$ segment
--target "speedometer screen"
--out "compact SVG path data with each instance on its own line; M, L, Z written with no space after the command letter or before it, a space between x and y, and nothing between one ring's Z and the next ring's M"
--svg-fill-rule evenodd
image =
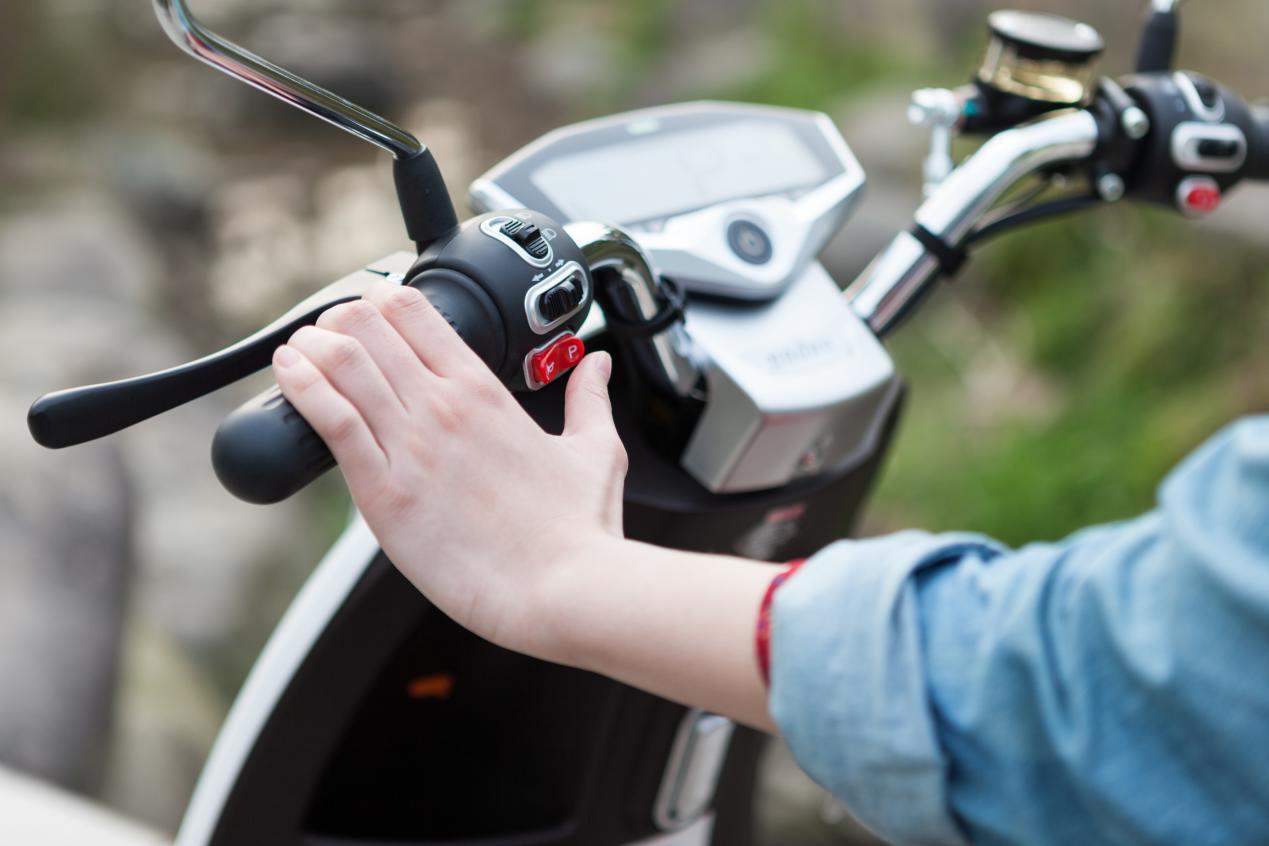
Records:
M829 176L823 164L793 130L781 124L754 120L739 120L703 128L657 134L551 160L535 171L531 178L535 185L573 220L592 219L624 224L664 217L742 197L764 195L819 184Z

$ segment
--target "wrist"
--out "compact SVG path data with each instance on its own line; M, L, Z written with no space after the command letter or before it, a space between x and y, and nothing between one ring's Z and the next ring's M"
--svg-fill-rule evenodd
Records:
M639 544L597 529L574 540L554 554L550 564L542 568L530 602L536 635L531 653L545 660L594 671L598 662L595 617L603 614L602 606L612 590L619 590L614 577L634 559L628 551Z

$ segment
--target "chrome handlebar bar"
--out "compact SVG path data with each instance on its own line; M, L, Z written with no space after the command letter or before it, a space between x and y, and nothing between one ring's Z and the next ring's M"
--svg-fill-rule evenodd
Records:
M399 126L250 52L204 27L192 14L186 0L153 0L155 11L168 37L183 50L195 58L297 108L386 150L399 160L408 159L424 151L425 147L416 137Z
M1090 112L1069 110L1050 114L1031 123L996 134L948 176L916 212L915 224L950 245L960 245L995 202L1023 178L1051 165L1067 161L1078 161L1093 155L1100 134L1097 122ZM879 336L891 329L939 275L939 260L910 232L901 233L882 251L845 292L855 311Z
M624 290L623 297L641 320L653 319L667 298L662 288L661 278L644 251L632 237L623 230L603 223L585 221L566 224L563 228L581 250L592 273L615 272ZM701 366L690 357L687 339L681 323L675 323L665 330L649 336L632 340L637 365L645 377L659 389L676 396L688 396L697 386L702 376Z

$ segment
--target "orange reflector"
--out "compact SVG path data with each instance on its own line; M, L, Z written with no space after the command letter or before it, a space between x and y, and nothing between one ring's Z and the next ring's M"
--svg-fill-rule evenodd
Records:
M413 678L407 685L406 690L408 696L413 699L448 699L452 692L454 684L454 677L450 674L442 673Z

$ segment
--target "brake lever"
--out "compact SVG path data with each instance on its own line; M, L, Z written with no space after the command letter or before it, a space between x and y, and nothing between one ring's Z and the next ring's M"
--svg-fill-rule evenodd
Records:
M226 348L196 360L167 369L127 379L62 390L42 396L33 403L28 414L28 426L36 442L48 448L63 448L106 436L218 390L269 365L274 351L302 326L311 325L330 307L360 298L372 282L385 279L400 285L404 274L386 268L406 269L415 257L410 253L399 253L340 279L304 299L276 320L250 336Z

